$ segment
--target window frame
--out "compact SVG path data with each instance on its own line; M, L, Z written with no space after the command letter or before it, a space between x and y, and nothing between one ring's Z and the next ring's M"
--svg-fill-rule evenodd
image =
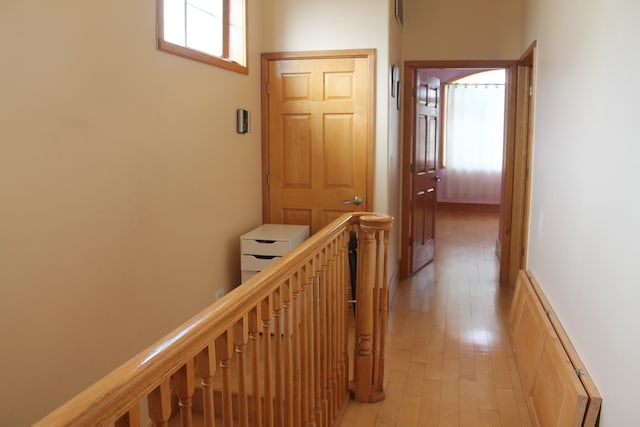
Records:
M216 56L209 54L187 47L179 45L166 41L164 37L164 0L156 0L156 13L157 45L159 50L193 60L239 73L246 74L249 72L247 55L248 45L248 18L247 4L248 0L223 0L223 52L222 56ZM242 25L240 40L237 40L233 46L231 42L231 27L235 24L231 22L232 15L240 15L236 23Z

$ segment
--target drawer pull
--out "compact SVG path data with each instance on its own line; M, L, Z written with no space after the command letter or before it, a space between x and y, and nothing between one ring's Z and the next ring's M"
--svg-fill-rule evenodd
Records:
M276 240L254 240L257 242L263 244L272 244L276 242Z
M276 258L276 256L266 255L250 255L258 259L263 259L267 260Z

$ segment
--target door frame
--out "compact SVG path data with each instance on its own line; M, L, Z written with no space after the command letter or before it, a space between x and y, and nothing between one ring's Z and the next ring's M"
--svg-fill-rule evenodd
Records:
M368 106L367 113L369 117L367 129L366 178L366 193L362 210L369 212L373 211L374 201L374 165L376 118L376 99L375 95L376 75L375 71L376 63L376 49L357 49L353 50L333 50L311 51L281 52L269 52L261 54L261 117L262 161L262 215L263 223L270 223L270 199L269 176L270 171L269 156L270 149L269 138L269 65L271 61L287 60L364 58L368 60L369 85L368 94Z
M524 56L519 60L467 60L405 61L404 66L404 100L402 134L403 153L402 168L402 209L400 277L405 278L411 274L411 249L409 245L409 238L411 234L411 177L410 166L413 161L411 146L411 141L414 125L415 106L412 93L416 74L419 69L432 68L502 68L506 70L505 138L503 160L503 181L500 214L500 222L497 251L500 261L500 285L511 285L509 272L516 264L520 267L523 260L516 262L509 256L501 256L500 253L511 253L515 235L520 237L520 245L527 246L527 236L525 229L528 224L528 203L529 194L514 194L517 184L521 184L528 188L525 168L520 167L516 168L515 152L530 152L531 144L527 144L527 138L522 138L520 133L516 138L517 74L518 64L522 63ZM524 216L523 221L512 221L514 199L523 200L524 208L519 213Z
M531 196L531 177L534 137L533 133L536 84L535 74L537 45L535 40L517 62L515 69L514 95L515 99L514 126L514 142L512 160L512 178L509 182L511 186L511 210L504 209L504 219L509 218L511 234L507 239L508 247L503 245L500 266L500 283L515 286L519 270L527 268Z

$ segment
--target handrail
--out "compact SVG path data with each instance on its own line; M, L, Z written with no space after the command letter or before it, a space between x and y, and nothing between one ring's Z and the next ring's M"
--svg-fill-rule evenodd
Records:
M202 387L205 425L232 425L234 416L242 426L253 420L255 425L331 425L348 395L347 302L349 269L347 251L350 232L364 226L367 242L359 249L358 270L362 283L358 283L358 315L369 311L377 320L381 306L386 311L386 305L372 307L367 289L384 288L388 281L375 272L379 268L387 274L386 266L376 265L379 249L372 247L371 236L378 231L383 234L380 264L388 262L388 236L392 218L364 213L351 213L340 217L281 259L184 323L38 422L36 426L101 425L114 422L118 425L139 425L148 418L153 425L165 425L174 414L172 399L178 399L183 425L192 425L195 378L199 378ZM374 401L369 397L362 398L365 387L378 392L382 389L381 376L373 372L374 366L379 370L380 362L373 361L371 352L355 349L353 354L362 354L371 368L367 373L356 363L354 382L357 400ZM377 349L379 357L383 352L378 341L372 345L372 316L367 314L366 349ZM239 386L232 392L232 375ZM215 379L219 376L221 384L216 390ZM386 313L384 325L378 324L386 332ZM146 398L147 412L141 404ZM369 381L369 386L362 386L361 381ZM223 418L216 421L215 412ZM379 378L379 384L370 383Z

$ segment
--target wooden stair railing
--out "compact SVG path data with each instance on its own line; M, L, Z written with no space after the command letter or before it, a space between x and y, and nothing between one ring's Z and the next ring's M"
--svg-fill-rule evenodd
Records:
M296 249L198 314L39 421L36 426L104 425L136 426L202 425L207 426L328 427L335 424L351 393L358 401L373 402L383 398L384 352L388 304L388 259L391 216L365 213L353 213L344 215L308 239ZM349 379L349 320L350 270L348 254L349 239L353 231L358 239L357 292L353 378Z

